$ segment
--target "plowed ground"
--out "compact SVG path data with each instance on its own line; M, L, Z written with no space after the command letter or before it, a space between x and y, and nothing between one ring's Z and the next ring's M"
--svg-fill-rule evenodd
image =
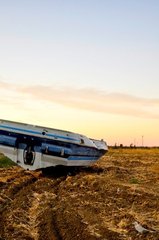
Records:
M117 240L121 239L134 240L138 239L155 240L159 240L159 149L110 149L108 154L103 157L98 163L91 167L76 170L56 169L52 169L49 173L45 174L40 171L33 172L24 170L16 166L8 168L0 168L0 239L7 240L19 239L36 240L100 240ZM145 234L141 234L136 231L133 224L135 220L148 228L155 231Z

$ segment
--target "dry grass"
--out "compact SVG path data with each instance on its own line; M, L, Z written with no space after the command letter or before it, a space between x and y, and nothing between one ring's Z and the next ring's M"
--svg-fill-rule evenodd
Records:
M20 236L24 239L64 239L68 240L72 239L77 240L93 239L105 240L118 239L134 240L138 239L155 240L159 240L159 149L110 149L108 154L103 157L98 163L91 167L82 169L70 176L65 175L57 177L53 173L50 177L32 173L23 170L17 167L6 169L0 169L1 176L0 180L1 190L0 200L2 203L1 211L0 232L3 238L8 239L21 239ZM143 225L156 231L145 235L137 233L133 225L133 221L137 221Z

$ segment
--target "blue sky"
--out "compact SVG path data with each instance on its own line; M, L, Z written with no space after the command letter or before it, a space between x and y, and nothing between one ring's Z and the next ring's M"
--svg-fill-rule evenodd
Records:
M0 81L3 87L3 93L1 97L3 101L7 99L8 95L12 96L11 89L5 96L4 91L4 83L10 83L13 93L13 85L17 86L17 93L13 94L14 101L17 96L17 101L22 101L19 95L23 84L26 89L31 86L37 86L38 93L41 97L41 101L43 101L43 95L39 93L40 86L49 87L54 91L51 93L59 96L59 89L62 88L67 101L67 91L71 95L71 91L78 95L78 90L83 92L92 98L92 103L95 98L100 106L99 101L110 101L110 106L106 108L99 107L100 111L95 107L93 115L96 119L96 114L100 112L107 114L107 108L109 114L113 114L114 119L118 119L118 115L123 116L123 122L129 121L133 122L133 118L139 116L139 126L144 115L145 125L145 129L151 123L149 119L150 115L156 122L151 124L157 128L157 122L159 107L158 101L159 97L159 29L158 25L159 21L159 1L137 0L130 1L126 0L98 1L36 1L16 1L7 0L5 1L0 1ZM31 118L17 117L16 109L12 115L14 120L26 121L34 117L27 107L26 110ZM49 97L50 104L58 103L62 106L66 105L60 101L59 97L53 99ZM86 104L87 99L85 103L81 102L77 107L79 110L78 114L86 114L86 109L82 110L81 106ZM67 129L66 125L59 125L58 119L54 123L58 128L63 127ZM109 116L105 115L104 119L111 125L112 115L109 122ZM6 118L12 118L6 111L1 117ZM80 102L80 98L75 99L74 95L71 96L76 102ZM104 96L109 95L105 99L101 98L101 91ZM127 103L127 107L121 100L121 96ZM93 107L89 105L88 110L93 112ZM119 110L113 107L115 102ZM127 119L127 115L131 115L132 119ZM88 98L80 95L82 100ZM99 119L93 124L98 125ZM76 125L74 128L69 130L74 130L78 127ZM131 105L128 104L132 98ZM45 124L46 119L41 122ZM93 135L90 130L89 134ZM120 125L121 129L124 125Z

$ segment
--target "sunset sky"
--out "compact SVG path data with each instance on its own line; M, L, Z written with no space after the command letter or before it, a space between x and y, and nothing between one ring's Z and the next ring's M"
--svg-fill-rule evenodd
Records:
M67 0L63 1L45 0L13 0L0 1L0 118L40 125L77 132L92 138L105 139L109 145L120 144L128 145L132 144L141 145L151 146L159 146L159 0L110 0L83 0L79 1Z

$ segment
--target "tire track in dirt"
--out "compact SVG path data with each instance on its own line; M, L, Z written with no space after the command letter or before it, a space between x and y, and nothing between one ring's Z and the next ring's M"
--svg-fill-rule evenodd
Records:
M53 200L56 196L57 195L49 194L46 192L42 193L38 193L34 192L33 194L32 205L29 209L28 213L29 221L30 231L33 238L33 239L38 240L40 238L39 229L39 225L41 225L43 220L42 221L42 217L45 213L47 209L47 215L48 213L48 208L46 207L44 211L43 207L44 209L44 203ZM48 222L47 223L48 225ZM46 235L46 232L45 233Z
M38 240L61 240L61 235L60 237L59 231L56 224L56 218L53 209L56 205L57 197L57 193L58 185L63 181L64 181L65 177L61 177L57 179L43 178L41 179L36 182L34 187L35 187L34 191L32 193L32 198L31 205L28 212L30 220L29 225L31 226L32 234L33 239ZM42 190L41 191L41 186L43 186Z
M5 170L7 175L3 174L3 179L5 178L7 184L3 186L1 193L1 197L3 200L3 204L1 205L0 228L0 234L1 238L8 240L12 240L14 239L18 240L23 239L46 240L59 240L63 239L66 229L61 225L61 221L66 218L63 213L56 211L56 207L59 203L60 198L59 193L60 184L70 177L66 175L71 173L66 171L57 172L53 172L52 174L45 177L40 174L26 171L19 171L15 168L10 171ZM68 233L70 234L66 234L68 239L71 239L72 232ZM63 219L59 218L60 213Z
M19 223L20 221L22 226L26 223L27 219L23 216L25 216L26 208L26 199L23 197L27 198L27 193L25 196L25 192L28 187L30 188L37 180L37 177L36 177L32 174L28 172L22 171L17 171L17 168L16 168L9 172L9 173L8 180L7 178L7 183L2 190L0 195L1 199L0 216L0 233L3 237L5 239L12 239L12 235L14 235L14 231L15 225ZM14 174L11 178L11 172ZM22 194L22 198L21 200L21 196ZM16 232L19 232L19 228L18 231Z
M17 168L10 170L4 177L4 174L1 174L1 175L0 184L1 182L0 191L0 214L2 214L6 208L10 205L16 196L16 195L19 191L32 183L33 183L38 179L34 175L28 172L23 171L17 171ZM1 179L3 179L3 181L2 181ZM6 182L3 182L5 181L6 179Z
M61 181L65 180L65 177L58 177L47 178L38 173L34 173L26 171L21 171L16 173L16 169L11 169L13 170L8 172L10 176L4 174L3 175L3 180L6 179L8 184L3 185L2 190L0 195L1 205L0 210L1 214L0 219L0 234L1 238L9 240L12 239L30 239L39 240L41 239L60 240L61 238L56 227L54 216L53 217L52 207L55 203L57 188L58 190L58 185ZM12 171L12 178L11 176Z

